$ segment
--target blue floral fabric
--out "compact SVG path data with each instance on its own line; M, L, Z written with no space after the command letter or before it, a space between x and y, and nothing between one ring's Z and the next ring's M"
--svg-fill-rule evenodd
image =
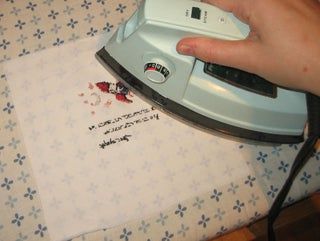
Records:
M29 1L7 0L0 0L0 159L0 241L50 240L50 228L46 224L44 211L41 205L41 194L37 188L28 154L24 144L24 137L21 132L15 110L15 104L12 98L6 74L3 72L2 65L14 59L33 54L48 48L54 48L83 38L90 37L115 30L120 23L128 18L138 6L140 1L130 0L113 1L107 0L83 0L79 1L65 0L33 0ZM240 171L231 164L220 174L229 177L230 182L222 186L217 186L213 182L211 189L187 200L183 200L179 203L163 210L159 210L158 214L111 228L81 235L72 240L115 241L144 240L148 241L157 240L169 241L178 240L204 240L221 235L234 229L248 224L266 215L270 206L281 188L290 170L294 158L302 144L264 146L243 143L239 143L237 147L229 150L237 155L246 155L248 162L243 164L253 170L238 178L237 173ZM286 205L293 203L319 190L320 176L320 146L314 152L309 162L298 176L286 200ZM206 165L205 159L202 165ZM200 184L194 183L195 187Z

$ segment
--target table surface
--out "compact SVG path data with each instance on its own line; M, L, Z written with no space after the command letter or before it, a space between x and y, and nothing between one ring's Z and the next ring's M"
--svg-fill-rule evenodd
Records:
M29 1L7 0L0 0L0 144L0 240L20 241L25 240L51 240L50 233L50 227L46 224L45 215L41 202L41 198L24 143L24 138L19 127L19 122L9 86L6 74L3 70L3 65L11 61L34 53L61 46L69 42L75 42L81 39L94 36L115 30L119 24L129 18L139 4L139 0L123 0L119 1L99 0L33 0ZM246 174L240 179L233 180L230 174L238 172L230 167L222 174L229 177L228 184L221 186L213 186L210 190L159 211L158 215L147 217L141 220L134 220L112 228L85 233L73 240L164 240L168 241L177 240L204 240L220 235L236 228L241 227L266 215L271 204L288 174L293 158L302 144L292 145L279 145L267 146L239 143L237 152L249 151L248 161L242 165L249 165L253 171ZM286 201L288 205L318 190L320 186L320 147L314 153L306 167L301 171Z

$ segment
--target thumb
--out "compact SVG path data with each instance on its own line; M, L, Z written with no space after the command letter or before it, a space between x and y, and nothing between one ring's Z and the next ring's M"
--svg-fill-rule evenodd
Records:
M252 71L257 67L256 64L258 57L259 50L257 42L253 40L248 39L240 40L224 40L202 37L193 37L191 38L185 38L179 41L176 48L178 53L185 55L193 56L203 61L208 62L219 64L241 69L248 71Z

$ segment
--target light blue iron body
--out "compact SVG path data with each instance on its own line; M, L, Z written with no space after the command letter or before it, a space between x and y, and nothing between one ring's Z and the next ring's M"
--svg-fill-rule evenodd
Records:
M164 97L203 116L225 124L260 133L291 136L302 136L307 118L306 102L304 93L277 87L277 98L272 98L248 91L229 84L207 74L203 72L204 63L192 57L178 54L176 50L176 45L181 38L192 36L204 36L234 41L246 38L250 30L248 26L240 21L231 14L209 5L197 1L185 0L174 1L170 0L145 0L140 7L129 20L123 23L105 45L104 50L125 69L147 86ZM148 63L155 63L167 70L167 75L146 67Z

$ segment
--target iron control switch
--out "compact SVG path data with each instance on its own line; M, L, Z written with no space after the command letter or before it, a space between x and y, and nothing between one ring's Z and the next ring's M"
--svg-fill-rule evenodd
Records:
M165 66L159 63L153 62L149 62L145 64L144 68L144 72L147 78L152 82L157 83L161 83L165 82L168 78L170 74L170 70Z
M205 73L214 77L220 80L228 83L235 86L255 93L273 98L277 98L277 89L276 85L275 85L261 77L257 75L243 71L238 69L225 66L211 63L205 63L204 68Z

